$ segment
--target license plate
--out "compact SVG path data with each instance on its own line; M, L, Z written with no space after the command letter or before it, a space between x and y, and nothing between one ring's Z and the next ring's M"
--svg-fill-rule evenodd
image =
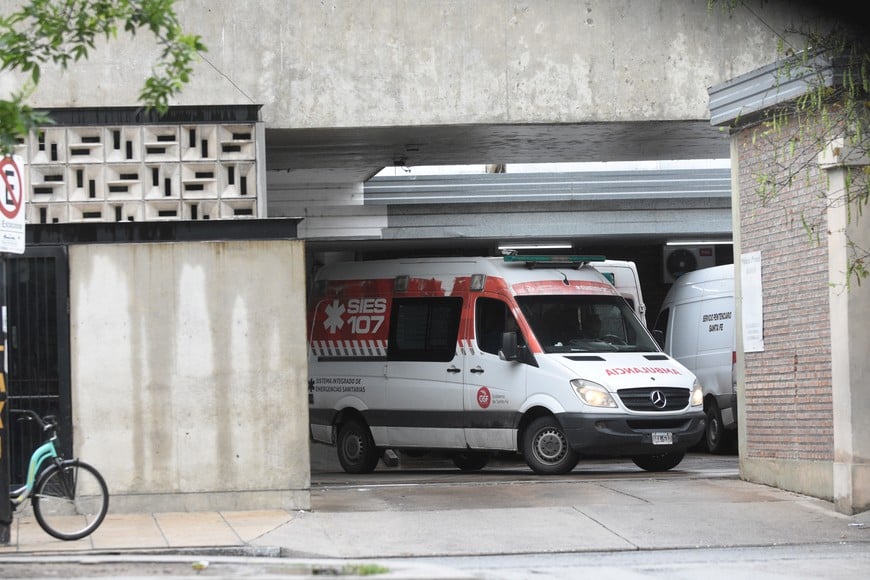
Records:
M673 434L670 432L652 432L652 441L653 445L669 445L673 444Z

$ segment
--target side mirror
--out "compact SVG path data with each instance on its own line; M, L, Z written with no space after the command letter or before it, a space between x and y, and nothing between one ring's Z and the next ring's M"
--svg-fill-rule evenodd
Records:
M653 337L658 344L660 348L664 349L664 345L665 337L663 330L653 330L652 333Z
M516 332L505 332L502 336L502 344L499 353L499 359L507 361L514 361L530 365L536 367L538 366L536 359L526 345L518 345L518 336Z
M499 351L499 357L501 360L512 361L516 361L518 358L518 349L516 332L506 332L502 334L501 347Z

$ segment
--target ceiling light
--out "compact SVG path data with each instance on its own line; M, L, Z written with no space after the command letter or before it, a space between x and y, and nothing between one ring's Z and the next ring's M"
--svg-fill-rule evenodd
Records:
M690 246L709 245L732 245L734 241L730 240L687 240L685 241L670 241L666 242L666 246L685 246L692 245Z

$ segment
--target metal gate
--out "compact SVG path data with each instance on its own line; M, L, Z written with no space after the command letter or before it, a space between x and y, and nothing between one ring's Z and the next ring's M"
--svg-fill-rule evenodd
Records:
M72 434L70 383L69 296L67 251L65 246L29 247L23 255L6 257L7 351L7 378L8 404L10 409L30 409L42 415L52 414L57 417L62 441L62 452L71 457ZM27 464L32 450L42 442L42 434L32 422L18 420L20 415L9 414L9 433L11 469L10 479L13 486L23 484L26 478Z

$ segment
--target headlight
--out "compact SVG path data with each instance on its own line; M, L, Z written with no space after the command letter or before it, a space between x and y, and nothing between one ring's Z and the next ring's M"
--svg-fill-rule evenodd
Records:
M617 406L614 400L604 387L596 383L581 379L576 379L571 381L571 385L580 399L587 405L595 407L608 407L615 408Z
M703 393L702 388L700 384L697 380L694 381L693 388L691 398L691 406L703 406Z

